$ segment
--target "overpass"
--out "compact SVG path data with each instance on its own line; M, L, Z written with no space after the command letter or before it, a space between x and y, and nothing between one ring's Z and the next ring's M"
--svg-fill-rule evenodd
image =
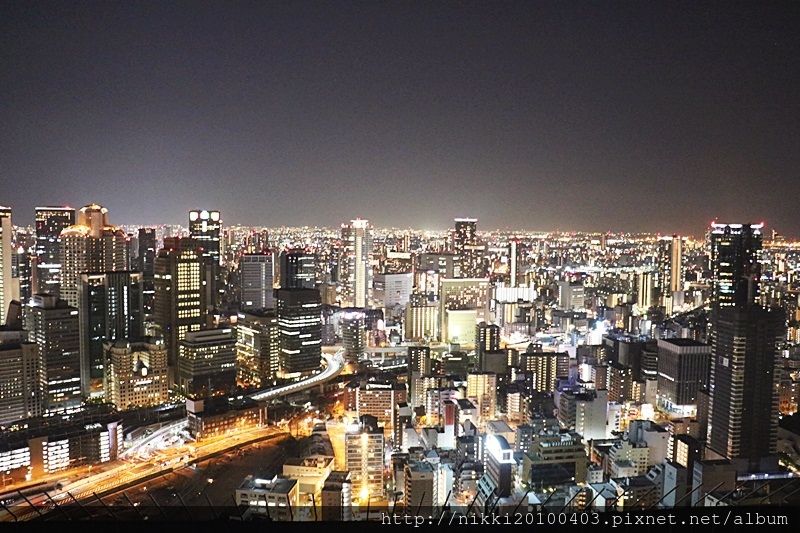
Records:
M249 394L247 397L257 401L269 400L311 388L321 384L337 376L341 373L345 366L344 357L344 348L337 350L334 354L322 354L323 359L326 361L326 366L321 372L300 381L286 385L275 387Z

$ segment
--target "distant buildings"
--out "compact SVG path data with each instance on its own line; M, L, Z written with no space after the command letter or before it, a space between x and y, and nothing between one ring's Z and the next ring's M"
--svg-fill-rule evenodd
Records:
M63 206L35 207L35 225L36 239L35 252L37 258L35 272L36 286L32 292L59 295L61 271L62 267L60 254L61 236L62 230L76 223L76 212L74 208Z

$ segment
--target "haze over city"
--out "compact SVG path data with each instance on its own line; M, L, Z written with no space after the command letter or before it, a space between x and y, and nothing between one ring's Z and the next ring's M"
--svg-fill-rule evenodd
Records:
M203 205L221 210L225 224L334 227L359 215L381 227L448 228L454 216L476 216L484 229L502 228L702 234L711 219L762 221L782 234L795 235L798 205L790 191L800 174L798 89L800 78L797 10L782 2L739 3L539 2L142 2L3 3L0 31L5 67L0 75L2 203L14 209L16 224L32 224L35 205L106 205L116 224L184 223L186 211Z

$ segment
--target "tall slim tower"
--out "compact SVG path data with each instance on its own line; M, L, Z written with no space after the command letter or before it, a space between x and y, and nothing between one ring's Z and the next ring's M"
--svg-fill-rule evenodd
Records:
M340 279L343 283L344 301L345 306L361 308L366 308L371 299L372 287L372 272L370 261L373 245L373 230L366 220L356 219L351 221L351 225L342 225L341 229L342 249L342 256L340 262Z
M189 214L189 235L195 240L203 258L206 271L206 304L212 309L218 302L221 270L221 224L220 212L216 210L192 210Z
M760 472L778 467L775 458L777 446L780 357L779 343L785 337L785 312L779 308L766 308L756 305L743 304L720 308L715 316L715 333L713 337L708 416L707 444L714 451L737 463L739 472Z
M477 234L477 219L473 218L454 218L455 227L453 241L453 246L454 250L459 256L461 264L460 277L465 278L477 278L484 277L485 273L483 267L483 247L480 245Z
M207 318L206 293L203 289L203 281L205 273L203 258L193 238L164 238L164 247L160 249L154 261L154 321L158 335L164 339L167 352L167 360L170 372L171 383L176 383L179 342L184 338L187 332L200 330L205 327Z
M12 273L12 237L11 208L0 206L0 306L0 325L5 325L10 304L14 297Z
M674 298L675 293L683 290L683 237L676 235L661 237L658 242L659 267L657 270L657 286L661 292L662 302L662 306L665 298Z
M78 211L76 224L66 228L61 232L60 254L62 269L60 284L60 297L72 306L78 307L80 274L87 272L108 272L129 269L127 234L120 228L109 224L107 209L96 204L83 207Z
M760 280L761 270L760 261L762 246L762 224L730 224L712 223L710 235L712 283L712 302L714 309L756 303L760 296Z
M66 206L52 206L48 207L35 207L36 242L35 251L37 257L35 277L36 285L32 292L59 295L61 270L60 253L61 232L66 228L75 224L76 218L76 213L74 208Z
M276 292L277 312L280 340L280 361L281 371L284 377L295 377L318 370L321 364L322 330L321 299L319 289L278 289Z
M241 293L241 310L270 309L275 309L273 281L274 276L273 253L267 252L242 255L239 261L240 287Z
M138 263L137 268L143 275L143 309L146 315L151 315L153 311L154 281L154 261L157 251L156 228L140 228L138 231Z

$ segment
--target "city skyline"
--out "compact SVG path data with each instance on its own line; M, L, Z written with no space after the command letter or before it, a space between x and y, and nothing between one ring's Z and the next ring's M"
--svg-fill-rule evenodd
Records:
M186 213L200 205L220 210L225 225L332 227L357 215L382 227L446 229L458 215L478 218L479 230L500 229L703 234L710 220L764 222L780 234L796 238L800 209L790 193L800 171L796 147L800 130L797 14L787 3L735 4L717 2L654 4L627 2L518 2L342 3L133 3L5 4L1 25L5 64L0 90L5 120L1 126L0 170L5 187L0 203L14 209L15 225L33 224L35 206L101 204L113 214L112 223L185 224Z

